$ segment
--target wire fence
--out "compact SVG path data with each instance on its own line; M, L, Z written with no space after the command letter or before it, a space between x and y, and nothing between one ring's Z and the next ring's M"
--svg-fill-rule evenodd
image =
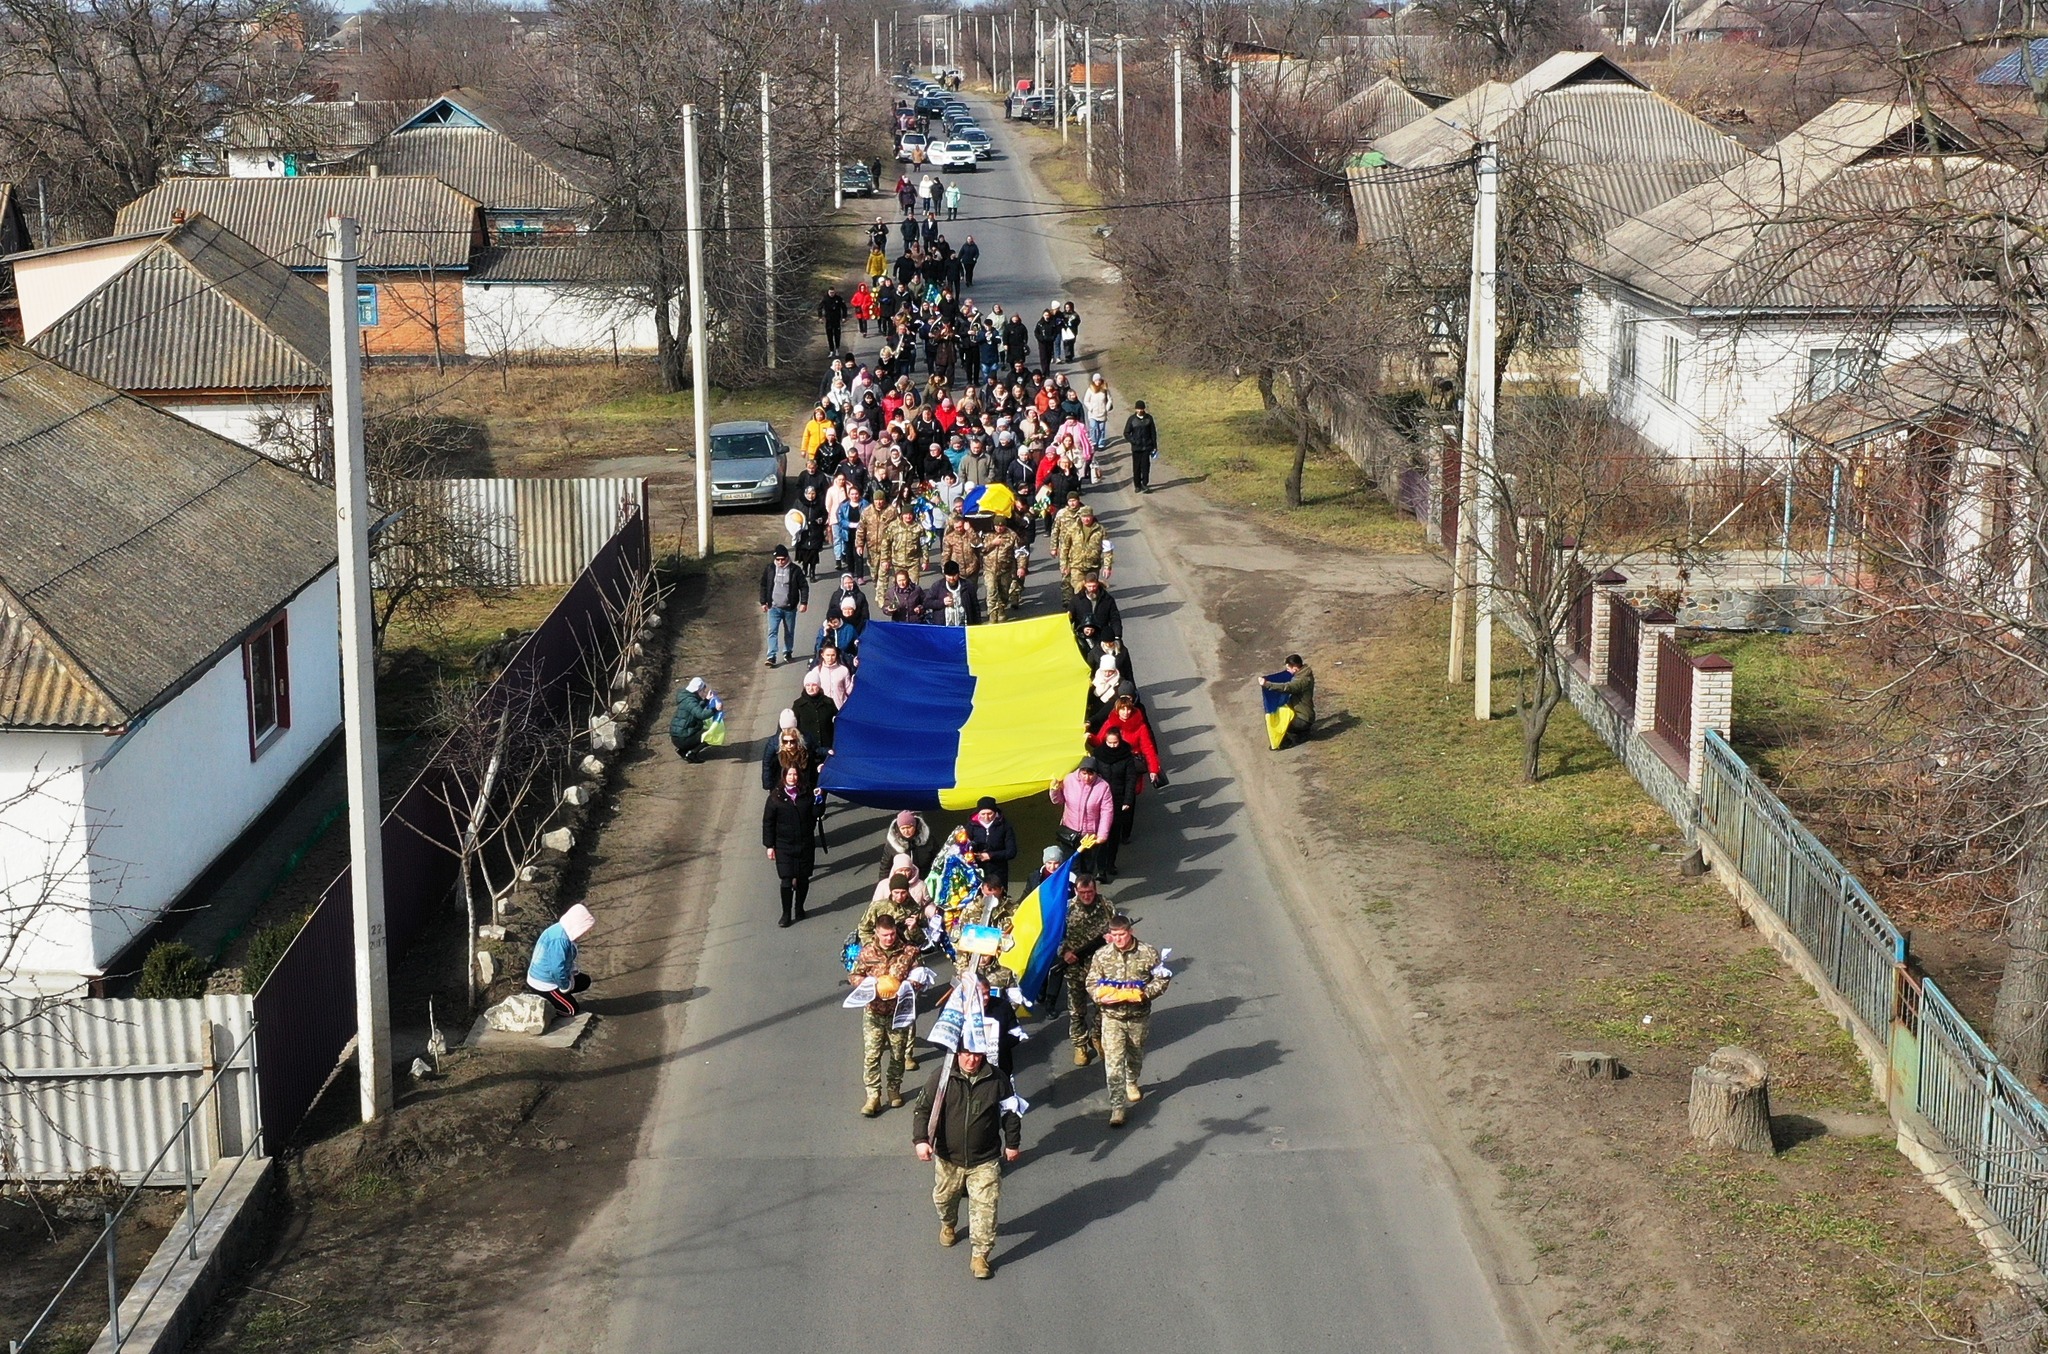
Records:
M153 1160L115 1208L106 1213L102 1231L24 1335L9 1342L10 1354L27 1354L47 1332L66 1298L103 1260L108 1306L108 1333L114 1350L121 1349L179 1266L199 1264L198 1234L222 1199L229 1197L228 1187L249 1161L262 1159L261 1147L252 1147L232 1157L233 1164L202 1210L198 1205L198 1185L192 1138L195 1118L231 1075L254 1069L256 1028L253 1023L192 1103L186 1104L176 1129L162 1142ZM124 1330L119 1274L118 1232L122 1222L147 1187L184 1187L185 1208L162 1245L177 1247L174 1263L161 1266L141 1303L129 1316ZM165 1169L174 1148L179 1149L176 1165Z
M1858 1033L1886 1052L1888 1103L1921 1119L1970 1180L1987 1210L2035 1265L2048 1270L2048 1108L2008 1069L1931 979L1912 971L1907 938L1835 856L1813 836L1717 734L1708 732L1697 827L1801 943L1863 1027Z

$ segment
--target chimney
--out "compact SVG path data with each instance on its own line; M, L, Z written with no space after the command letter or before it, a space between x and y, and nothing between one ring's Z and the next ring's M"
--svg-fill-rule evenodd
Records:
M185 209L181 208L173 209L171 216L171 221L173 225L181 225L186 222L187 216Z
M370 162L367 166L367 176L373 179L380 177L380 166L374 162Z

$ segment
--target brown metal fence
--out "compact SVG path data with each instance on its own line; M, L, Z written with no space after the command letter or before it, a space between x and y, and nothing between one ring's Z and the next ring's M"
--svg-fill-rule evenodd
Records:
M1654 718L1654 730L1682 755L1689 751L1692 726L1693 661L1668 634L1659 638Z
M275 1152L291 1139L355 1034L351 877L346 869L328 886L308 921L255 995L262 1117L266 1150ZM615 633L609 617L650 563L650 544L645 514L635 508L480 700L486 713L517 704L566 713L570 702L550 699L586 673L616 658ZM453 821L446 809L448 781L457 774L438 752L382 821L388 956L394 963L416 937L431 908L441 903L457 884Z
M1582 665L1590 660L1595 597L1589 573L1583 566L1575 562L1572 566L1570 607L1567 620L1567 632L1570 652Z
M1640 615L1634 606L1619 595L1610 594L1610 623L1605 682L1610 689L1625 698L1627 704L1632 710L1636 701L1641 623Z

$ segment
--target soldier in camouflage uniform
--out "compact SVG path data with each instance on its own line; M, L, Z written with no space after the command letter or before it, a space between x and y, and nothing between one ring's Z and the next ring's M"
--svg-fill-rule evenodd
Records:
M918 522L914 506L906 499L901 506L895 521L888 526L885 539L890 568L907 570L914 582L929 566L929 549L925 531Z
M1061 576L1061 603L1063 608L1070 602L1072 589L1066 581L1065 549L1068 540L1080 523L1081 511L1081 494L1077 491L1069 491L1067 503L1054 513L1048 528L1049 550L1056 570Z
M1096 519L1092 508L1082 507L1077 525L1067 534L1061 556L1063 573L1062 590L1062 607L1069 607L1089 574L1096 574L1107 582L1113 567L1113 548L1108 542L1105 529Z
M1102 945L1088 967L1088 988L1100 1010L1102 1051L1112 1109L1109 1122L1113 1128L1124 1125L1128 1104L1142 1099L1138 1081L1141 1072L1152 1004L1167 988L1169 980L1152 972L1162 964L1158 950L1136 939L1131 919L1120 913L1111 918ZM1124 999L1126 993L1138 993L1134 999Z
M914 1026L892 1029L899 997L893 993L886 997L879 995L862 1011L863 1078L867 1096L860 1113L870 1118L881 1112L885 1091L890 1108L902 1107L901 1082ZM917 949L900 941L896 917L878 916L873 925L874 939L863 946L848 976L853 986L870 977L906 982L919 957Z
M956 564L961 587L967 599L970 623L978 623L982 616L978 592L983 563L981 539L967 519L956 510L943 537L941 569L948 563Z
M1008 620L1012 611L1021 607L1025 572L1028 558L1022 541L1006 519L998 518L982 539L981 550L988 581L988 618L992 624Z
M1084 1066L1101 1051L1100 1013L1088 993L1088 970L1116 908L1100 892L1094 875L1076 872L1068 904L1064 942L1061 954L1075 1066Z
M967 1195L972 1275L979 1280L992 1277L990 1260L997 1228L1002 1164L1016 1161L1020 1155L1021 1119L1013 1107L1015 1093L1010 1078L979 1053L962 1051L941 1062L917 1099L912 1118L913 1140L918 1160L934 1163L935 1182L932 1197L941 1221L939 1243L949 1248L958 1242L957 1218L961 1194Z
M887 539L894 518L878 501L863 512L856 526L855 548L867 571L864 579L887 578L890 572Z

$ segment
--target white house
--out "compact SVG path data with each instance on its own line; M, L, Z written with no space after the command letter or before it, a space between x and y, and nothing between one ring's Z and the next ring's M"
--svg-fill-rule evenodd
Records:
M235 840L339 729L338 595L331 493L237 444L17 347L0 347L0 990L64 992L131 965L130 946Z
M1763 155L1615 227L1604 236L1580 296L1579 375L1581 390L1606 396L1612 410L1656 448L1678 459L1783 459L1787 441L1773 421L1791 407L1870 380L1888 365L1955 341L1971 330L1987 280L1958 268L1904 266L1910 234L1932 221L1962 219L1972 202L1987 204L2033 191L2008 169L1968 153L1959 134L1903 106L1844 100L1824 111Z
M629 257L621 251L588 239L566 243L531 243L490 249L477 254L463 283L467 352L477 357L542 354L652 354L657 348L653 309L634 286ZM672 324L685 324L680 299L671 305Z
M222 129L228 175L232 177L284 177L319 172L355 154L385 135L412 109L411 104L372 100L318 101L303 97L291 101L261 106L232 114Z
M11 258L22 303L25 338L38 352L89 378L137 396L199 425L287 463L307 464L324 435L329 384L326 308L323 291L204 215L193 215L163 230L17 254Z

